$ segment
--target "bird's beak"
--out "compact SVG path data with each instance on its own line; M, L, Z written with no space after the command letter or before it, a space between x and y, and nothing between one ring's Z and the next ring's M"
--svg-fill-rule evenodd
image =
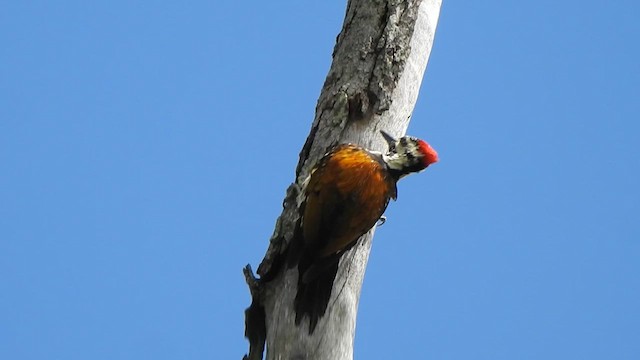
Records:
M391 151L394 149L397 142L397 140L389 134L386 132L382 130L380 130L380 132L383 137L387 142L389 147L390 152Z

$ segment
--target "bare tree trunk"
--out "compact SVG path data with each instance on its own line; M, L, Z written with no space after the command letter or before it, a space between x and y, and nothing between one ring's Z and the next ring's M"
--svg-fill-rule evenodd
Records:
M358 301L374 229L362 236L357 245L342 257L327 310L310 336L306 320L296 327L293 303L297 287L297 270L282 266L282 258L293 235L294 226L299 216L301 185L313 166L333 144L351 142L370 149L381 151L386 149L378 130L383 129L394 135L404 134L413 110L432 46L442 0L349 0L343 27L334 49L332 65L320 95L311 132L300 154L296 180L287 191L283 212L278 219L266 255L257 271L262 279L255 279L248 265L244 272L253 297L252 305L246 311L246 334L250 343L250 352L245 358L252 360L261 359L266 341L267 359L312 359L345 360L353 358L353 343Z

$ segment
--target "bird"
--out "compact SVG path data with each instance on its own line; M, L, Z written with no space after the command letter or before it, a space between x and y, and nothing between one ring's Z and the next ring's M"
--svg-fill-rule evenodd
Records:
M306 315L309 319L309 334L312 334L320 318L325 314L336 276L340 258L357 243L358 239L367 232L380 220L390 201L397 198L397 181L410 174L419 172L438 161L438 153L425 141L408 135L396 139L384 131L379 131L388 144L388 153L376 152L351 143L334 146L319 160L302 186L303 198L300 208L300 215L287 255L288 268L298 267L298 285L294 302L295 322L298 327Z

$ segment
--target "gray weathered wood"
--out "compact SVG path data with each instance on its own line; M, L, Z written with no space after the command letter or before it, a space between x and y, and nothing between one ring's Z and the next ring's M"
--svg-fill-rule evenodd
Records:
M278 219L265 257L257 272L264 280L253 281L250 273L246 273L255 305L263 307L265 316L267 359L349 360L353 358L353 343L358 302L374 229L360 239L357 245L342 258L327 311L312 335L308 336L308 322L306 318L298 328L294 322L293 302L297 285L297 270L278 266L286 246L291 239L300 204L300 186L318 159L334 144L350 142L379 151L387 150L379 132L381 128L393 135L405 134L414 107L432 46L442 0L349 0L344 24L334 49L333 62L317 104L315 117L310 134L300 154L296 180L288 189L283 212ZM261 359L262 348L254 338L248 360ZM248 321L246 325L249 331L253 325Z

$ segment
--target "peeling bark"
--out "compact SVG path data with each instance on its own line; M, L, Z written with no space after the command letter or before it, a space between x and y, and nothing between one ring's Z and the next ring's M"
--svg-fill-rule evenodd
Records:
M250 353L244 359L260 360L266 343L267 359L326 359L335 360L352 359L356 315L361 286L375 228L360 238L356 246L342 257L328 308L312 335L308 335L308 321L304 320L300 326L296 326L293 305L297 284L297 271L281 265L299 216L301 185L315 163L335 144L351 142L381 152L385 145L377 130L383 129L393 135L404 134L413 110L432 46L440 8L441 0L349 0L343 27L337 38L333 54L333 62L322 89L316 108L316 115L309 135L300 153L295 182L289 186L283 205L283 212L278 219L266 254L257 271L260 279L255 278L249 266L244 270L253 300L246 312L245 335L250 341Z

